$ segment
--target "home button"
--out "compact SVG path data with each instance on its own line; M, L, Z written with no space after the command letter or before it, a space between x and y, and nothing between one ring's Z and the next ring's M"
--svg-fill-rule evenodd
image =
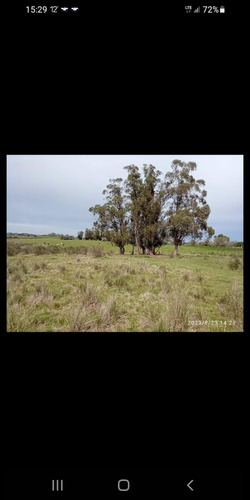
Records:
M118 490L121 491L128 491L130 488L130 484L129 480L125 479L120 479L118 482Z

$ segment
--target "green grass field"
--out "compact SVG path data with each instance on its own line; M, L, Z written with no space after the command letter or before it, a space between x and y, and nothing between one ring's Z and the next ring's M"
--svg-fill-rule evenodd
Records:
M8 238L7 240L9 244L13 243L17 243L21 245L44 245L44 243L48 243L51 245L56 245L62 242L65 248L70 247L84 247L102 246L105 251L110 251L116 253L120 253L117 247L108 242L104 242L88 240L62 240L57 237L48 237L28 237ZM179 254L207 254L230 255L230 254L242 256L243 251L241 248L223 247L217 248L219 247L196 245L190 245L186 244L179 247ZM167 254L173 252L174 249L173 245L163 245L160 249L160 254ZM130 253L132 249L132 245L126 245L125 247L126 253Z
M63 248L55 247L62 240L58 238L10 238L7 242L7 331L12 332L32 331L59 332L188 332L200 331L217 332L243 331L243 250L239 248L222 248L184 245L179 248L180 256L171 259L172 245L166 245L160 249L161 254L155 256L131 255L131 246L127 246L125 255L119 255L118 248L107 242L65 240ZM49 247L43 246L44 241L50 243Z

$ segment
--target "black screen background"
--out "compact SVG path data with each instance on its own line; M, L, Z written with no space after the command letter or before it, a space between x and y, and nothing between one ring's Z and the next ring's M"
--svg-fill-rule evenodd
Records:
M162 6L152 5L136 10L134 4L123 4L120 10L109 2L89 5L77 20L31 18L9 8L4 82L6 99L3 139L6 154L141 154L168 154L176 150L181 154L243 154L246 147L246 133L242 121L245 107L244 70L244 18L234 12L220 25L217 17L213 22L203 17L200 23L194 17L187 23L183 13L166 16ZM246 334L221 335L217 334L115 334L27 334L3 335L6 401L4 413L6 437L4 459L7 469L138 469L244 469L244 448L246 425Z

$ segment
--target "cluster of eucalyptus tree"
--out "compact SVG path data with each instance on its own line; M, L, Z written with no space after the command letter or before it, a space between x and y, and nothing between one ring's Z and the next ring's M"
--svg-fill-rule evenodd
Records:
M127 171L127 177L123 182L123 178L111 179L103 192L106 202L102 205L98 204L89 209L97 218L93 227L98 231L102 239L106 239L119 247L121 255L125 253L125 245L129 242L138 253L156 254L156 249L167 241L171 241L174 245L174 255L178 255L178 246L182 244L185 238L201 239L205 231L209 239L214 233L213 228L208 226L207 222L210 212L210 208L206 201L205 181L201 179L195 180L192 173L198 166L193 162L186 163L177 159L172 162L171 171L166 173L164 180L160 179L162 174L155 166L144 164L142 174L137 166L132 164L123 168Z

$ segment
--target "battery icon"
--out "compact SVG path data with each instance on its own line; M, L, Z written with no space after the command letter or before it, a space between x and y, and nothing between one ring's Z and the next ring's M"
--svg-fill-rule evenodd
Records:
M225 8L226 7L222 6L220 8L220 13L225 13Z

